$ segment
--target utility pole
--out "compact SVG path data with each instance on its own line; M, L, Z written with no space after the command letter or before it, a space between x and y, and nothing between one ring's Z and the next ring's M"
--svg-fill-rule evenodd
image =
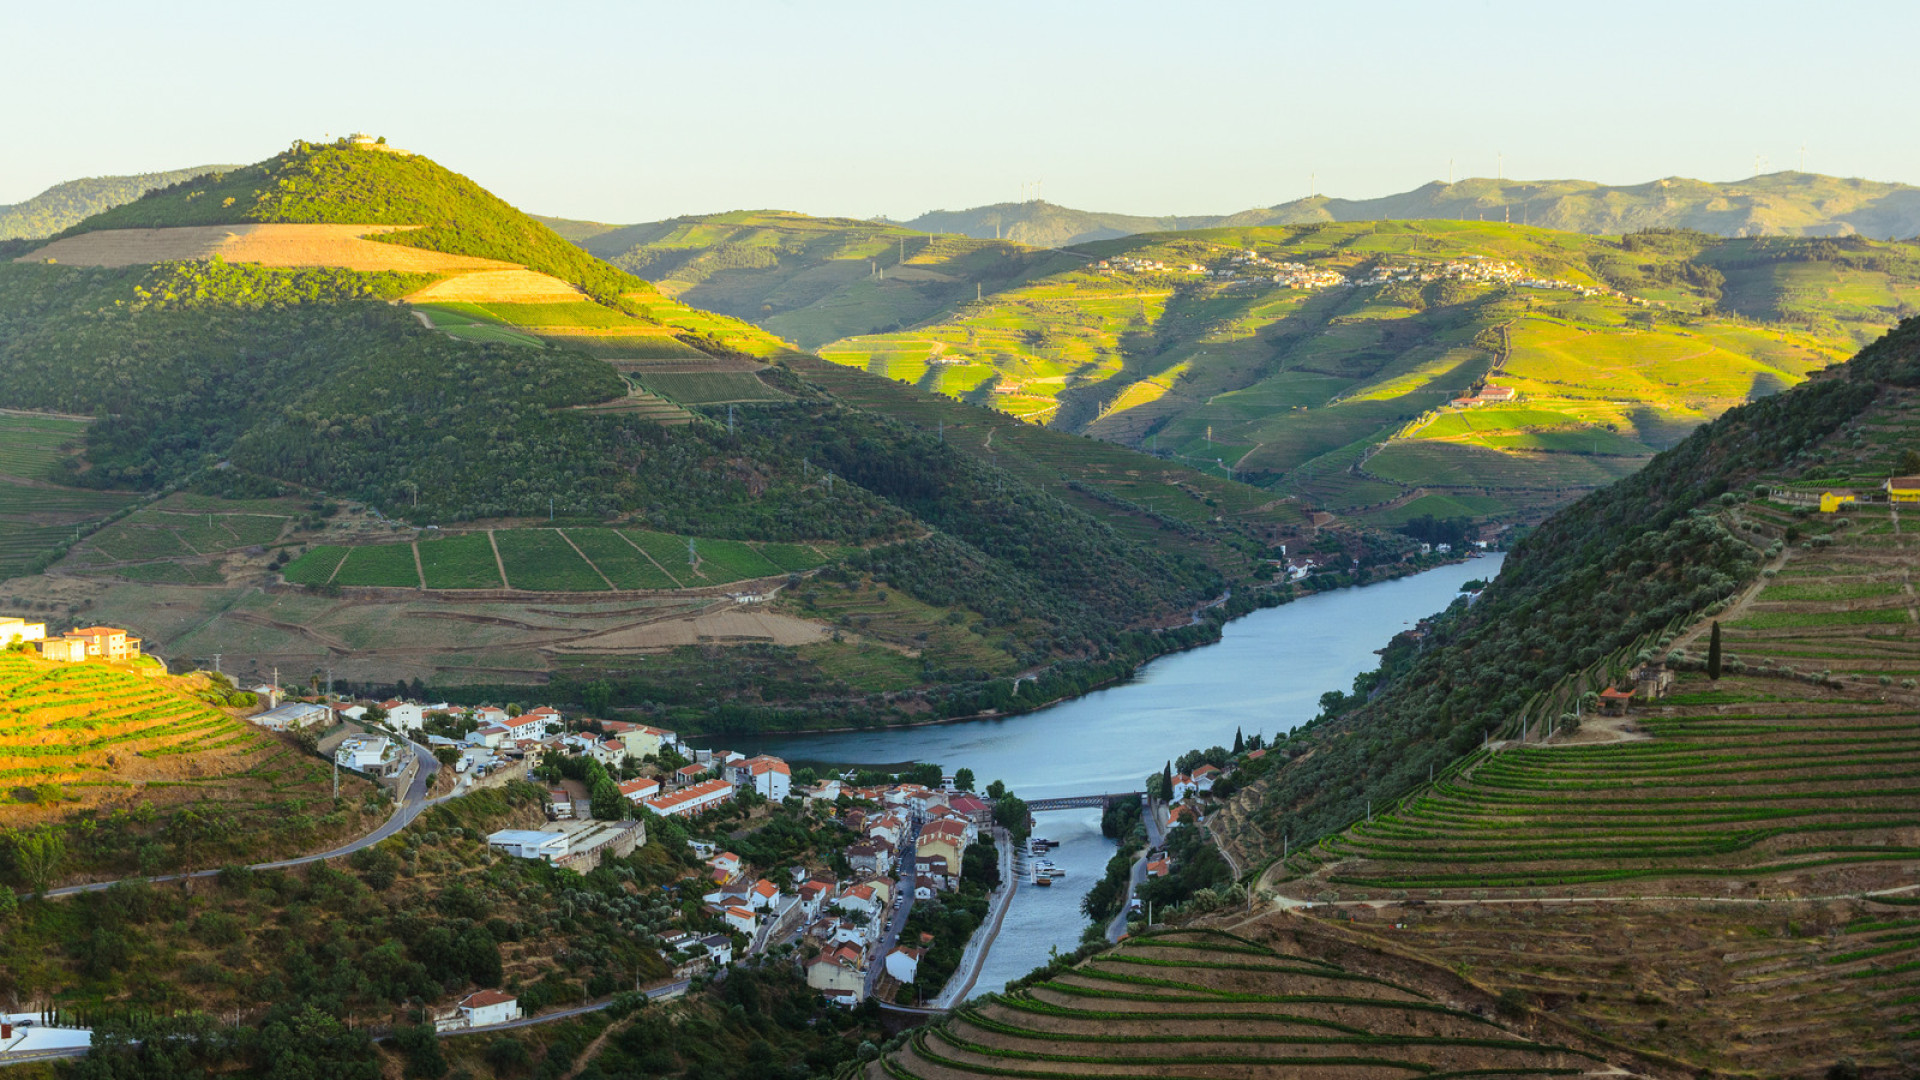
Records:
M554 520L555 513L554 502L554 498L550 495L550 515L549 513L550 523Z
M223 653L215 653L213 657L214 665L214 669L217 675L221 673L221 665Z
M1805 173L1805 156L1806 148L1803 143L1799 149L1799 158L1798 171Z
M1454 174L1455 160L1451 158L1449 159L1448 182L1450 187L1454 181Z
M281 684L277 664L273 669L269 697L269 708L277 708Z
M691 567L696 565L697 561L696 540L689 536L688 543L688 565Z
M729 435L735 434L735 407L729 403L727 425Z

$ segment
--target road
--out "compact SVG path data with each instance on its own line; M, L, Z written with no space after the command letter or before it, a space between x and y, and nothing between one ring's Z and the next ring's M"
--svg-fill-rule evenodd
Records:
M970 993L986 956L997 934L1018 885L1012 854L1012 842L1005 829L996 827L994 833L999 857L1000 887L991 898L989 912L966 945L962 958L940 993L932 1003L935 1009L950 1010Z
M254 864L249 868L257 870L281 869L339 857L372 846L404 829L423 811L460 793L459 789L449 795L430 800L424 797L433 776L441 767L428 748L409 740L408 745L414 751L416 766L406 791L388 820L378 828L346 845L329 851L283 860ZM155 883L211 877L221 872L217 868L178 874L100 882L50 889L45 895L50 898L105 890L125 880L139 880Z
M880 977L884 972L884 960L896 945L912 907L915 887L915 854L921 822L916 816L910 823L898 850L900 873L896 905L892 908L888 921L869 959L864 996L871 997Z
M1148 837L1147 847L1136 857L1131 869L1128 899L1137 894L1146 879L1145 869L1147 852L1163 847L1165 840L1164 833L1160 819L1160 807L1150 801L1144 819ZM1125 934L1129 915L1127 902L1123 900L1120 910L1110 922L1106 934L1109 942L1116 942Z
M599 1002L492 1025L453 1030L437 1033L442 1038L471 1034L496 1032L559 1021L606 1009L612 1005L614 999L610 998ZM647 997L652 1001L684 993L690 986L690 980L681 980L646 990Z

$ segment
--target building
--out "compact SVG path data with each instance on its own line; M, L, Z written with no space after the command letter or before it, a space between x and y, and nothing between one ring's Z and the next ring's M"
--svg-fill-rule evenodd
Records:
M547 862L556 866L581 872L594 869L604 856L622 857L646 842L645 826L639 821L612 822L587 820L560 822L540 830L505 829L488 835L488 847L510 856Z
M512 857L550 862L566 855L568 847L567 836L561 832L542 830L503 829L490 834L487 839L489 847Z
M407 762L399 743L384 735L360 734L347 736L334 751L334 760L339 766L375 776L390 776L399 773Z
M308 727L315 724L330 723L332 719L332 711L322 705L310 703L292 702L256 715L250 718L253 723L272 731L284 731Z
M786 762L774 757L763 755L727 764L725 770L726 778L738 788L749 788L773 801L783 800L790 792L790 769Z
M141 653L141 639L129 636L125 629L102 626L96 626L71 630L64 637L81 639L85 642L88 658L98 657L110 660L126 660L138 657Z
M30 623L18 617L0 617L0 645L10 644L16 641L31 642L44 640L47 636L45 623Z
M515 997L497 990L488 989L470 995L459 1003L458 1007L462 1015L467 1018L469 1027L482 1027L520 1019L522 1014Z
M58 662L69 663L83 662L87 657L86 645L83 639L62 637L58 638L40 640L35 643L40 655L44 658Z
M711 808L732 801L734 787L725 780L715 779L697 783L667 794L645 799L642 804L655 812L664 816L690 817Z
M748 897L750 905L756 911L770 910L777 903L780 893L778 887L764 879L759 879L749 888Z
M1610 715L1623 715L1635 697L1634 690L1622 690L1609 686L1598 693L1603 713Z
M721 915L726 924L732 929L750 937L755 933L758 927L758 918L751 908L739 905L729 905L722 909Z
M851 944L842 944L818 954L807 966L807 980L809 987L820 991L831 1001L838 1005L855 1006L865 999L866 987L863 950Z
M620 793L631 802L638 804L659 794L661 785L657 780L645 778L618 783Z
M1195 789L1201 792L1210 792L1214 783L1222 770L1210 764L1202 764L1191 771L1190 778Z
M993 806L978 796L961 792L950 797L947 804L950 809L966 817L979 827L989 827L993 822Z
M914 983L917 975L917 965L925 953L924 949L902 947L896 948L887 955L885 962L886 973L901 983Z
M682 787L700 782L702 778L711 770L707 765L695 763L687 765L676 770L673 779L675 785Z
M1920 476L1898 476L1889 478L1885 483L1884 489L1888 497L1888 501L1895 504L1920 502Z
M1634 694L1641 702L1648 702L1660 699L1670 691L1674 680L1674 675L1662 665L1647 663L1635 667L1630 674L1634 684Z
M1856 497L1852 492L1844 493L1829 491L1820 494L1819 513L1835 513L1844 505L1850 505L1856 503Z

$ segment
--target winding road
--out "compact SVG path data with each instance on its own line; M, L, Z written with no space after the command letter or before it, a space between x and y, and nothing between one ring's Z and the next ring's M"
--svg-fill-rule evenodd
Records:
M252 870L282 869L344 856L374 845L402 830L427 808L463 793L464 788L457 788L447 795L432 799L426 799L426 792L440 765L428 748L409 740L408 745L414 752L416 765L411 781L390 818L378 828L344 846L320 853L249 865ZM52 898L106 890L124 881L137 880L156 883L211 877L221 872L218 868L185 873L115 880L68 886L49 890L43 895ZM23 900L32 894L22 894Z

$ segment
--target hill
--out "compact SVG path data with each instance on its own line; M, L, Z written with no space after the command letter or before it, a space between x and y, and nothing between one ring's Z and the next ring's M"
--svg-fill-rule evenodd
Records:
M139 198L153 190L233 167L224 165L210 165L192 168L122 176L92 177L60 183L23 202L0 206L0 240L29 239L50 236L103 211Z
M601 232L580 242L585 249L655 283L663 293L707 309L753 321L809 350L850 334L914 324L984 290L996 291L1041 271L1051 257L1016 243L934 236L878 222L817 218L780 211L753 211L673 219Z
M429 161L362 145L297 146L273 161L167 190L88 221L0 272L0 370L20 405L98 420L32 419L68 434L33 461L22 487L93 494L125 515L20 521L23 534L53 541L28 569L61 559L51 573L8 585L19 600L120 620L181 656L225 655L232 670L327 670L360 687L433 684L450 697L580 701L592 686L608 705L661 711L683 730L900 720L1029 706L1116 676L1147 657L1218 633L1218 621L1191 618L1232 579L1265 572L1266 545L1303 520L1291 508L1168 464L1062 434L994 443L973 408L948 442L942 408L893 420L866 407L887 394L851 393L753 326L689 307L560 242L551 232ZM514 297L468 284L497 273L535 275L573 291L631 282L614 299ZM1361 551L1369 572L1402 572L1407 541ZM718 679L709 654L719 640L741 657ZM774 598L736 612L728 591ZM1158 508L1129 500L1145 490L1169 496ZM1019 449L1018 468L1000 468L999 454Z
M1517 226L1439 221L1201 230L1085 244L1023 279L901 331L853 336L820 347L820 355L1068 431L1084 432L1250 481L1336 513L1391 526L1416 516L1522 516L1633 471L1652 453L1729 407L1778 390L1843 357L1913 308L1920 272L1915 245L1863 241L1725 240L1694 233L1636 233L1617 240Z
M64 823L71 842L46 875L54 883L291 855L361 835L386 815L371 783L348 777L339 800L333 802L328 768L318 759L240 720L220 705L233 689L202 676L172 677L154 673L158 660L125 666L98 661L69 665L41 659L32 652L0 651L0 783L9 794L0 805L0 828L9 838L9 850L43 824Z
M1037 246L1061 246L1142 233L1232 226L1427 219L1500 221L1602 235L1650 229L1689 229L1726 237L1859 235L1887 239L1920 236L1920 187L1784 170L1728 183L1672 177L1634 185L1613 186L1578 180L1527 181L1481 178L1429 183L1411 191L1370 199L1343 199L1319 195L1230 214L1161 217L1081 211L1036 200L955 211L933 211L903 223L909 229L982 238L1003 238Z
M521 265L572 284L602 302L617 305L627 293L651 294L649 286L589 257L546 227L465 178L419 155L343 140L330 144L294 143L289 150L262 163L181 181L91 217L59 234L58 239L99 231L246 224L315 224L407 226L378 236L376 241Z
M1080 1075L1104 1076L1365 1077L1419 1075L1598 1075L1615 1069L1591 1048L1563 1043L1563 1033L1516 1031L1486 1016L1492 1000L1469 992L1441 969L1363 953L1299 920L1232 923L1229 930L1210 925L1145 933L1074 965L1060 964L1015 990L977 999L933 1026L913 1032L894 1056L867 1067L868 1080L929 1080L966 1075L1004 1077Z

